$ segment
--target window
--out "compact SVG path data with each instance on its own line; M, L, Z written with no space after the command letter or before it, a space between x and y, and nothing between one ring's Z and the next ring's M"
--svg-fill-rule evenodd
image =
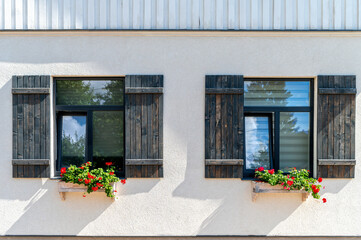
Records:
M245 92L244 96L245 128L245 177L250 177L254 175L254 170L259 167L279 169L285 171L289 170L294 167L308 169L312 171L312 107L313 100L312 95L313 90L312 81L308 79L245 79L244 84L244 88Z
M67 167L71 164L79 165L90 160L94 167L105 167L105 162L113 162L117 170L116 174L120 177L125 177L124 144L124 78L56 78L54 82L57 122L57 159L56 170L59 171L61 167Z

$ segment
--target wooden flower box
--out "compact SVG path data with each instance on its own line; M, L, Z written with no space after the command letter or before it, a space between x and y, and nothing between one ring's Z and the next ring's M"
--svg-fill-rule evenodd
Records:
M268 183L262 182L258 182L252 181L252 201L254 202L260 194L275 193L300 193L302 197L302 201L306 201L310 193L304 190L290 190L290 191L283 188L283 186L279 185L273 186Z
M58 184L58 190L62 201L63 200L64 202L65 198L65 194L68 192L83 192L81 193L87 192L87 187L84 185L75 184L71 183L67 183L63 181L59 181ZM96 192L103 192L104 194L105 190L103 189L101 189ZM113 190L115 190L115 183L112 183ZM112 198L113 200L115 199L113 198Z

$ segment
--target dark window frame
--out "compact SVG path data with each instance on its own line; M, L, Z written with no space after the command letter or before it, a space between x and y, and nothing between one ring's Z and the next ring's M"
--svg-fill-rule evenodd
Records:
M53 100L55 112L56 143L56 158L55 162L54 167L55 176L60 176L62 138L61 140L62 132L62 120L61 122L63 116L86 116L86 135L85 158L85 162L89 161L92 162L93 146L93 111L123 111L123 138L124 160L122 166L123 171L117 171L116 174L118 177L125 178L125 148L126 144L125 141L126 137L125 124L125 77L54 77L53 82ZM123 81L123 105L56 105L56 82L60 80L74 81L89 80L114 80Z
M314 78L244 78L244 81L308 81L310 84L310 92L309 107L299 106L292 106L288 107L280 106L244 106L244 116L258 114L273 114L274 122L273 133L270 137L272 140L273 145L272 148L272 156L273 156L271 164L276 171L279 170L279 166L280 162L279 158L280 138L280 112L309 112L310 116L310 121L309 125L310 133L309 165L310 169L310 176L313 176L314 166L313 168L314 136ZM246 164L244 164L243 169L243 179L254 179L254 173L246 169ZM245 147L246 143L246 138L244 133L243 139L244 143L244 151L243 155L245 161L246 155L246 151ZM243 127L245 130L245 121L243 121L244 126Z

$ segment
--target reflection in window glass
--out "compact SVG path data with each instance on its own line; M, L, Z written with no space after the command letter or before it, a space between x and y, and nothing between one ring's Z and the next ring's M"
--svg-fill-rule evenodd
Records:
M270 168L270 150L269 148L270 144L269 117L251 116L245 116L246 138L246 169L255 169L259 167Z
M310 106L310 81L244 81L245 95L245 106Z
M291 170L289 169L295 167L298 169L309 169L310 133L309 129L310 123L310 114L307 112L281 112L280 115L280 169L285 170Z
M123 81L117 80L56 80L56 104L59 105L123 105Z
M62 166L67 167L73 164L78 166L85 162L85 152L86 130L86 116L62 116L62 143L61 147L62 159Z
M123 131L124 113L120 111L93 111L93 160L95 167L105 167L105 162L113 162L117 169L120 169L124 166L122 165L124 153Z

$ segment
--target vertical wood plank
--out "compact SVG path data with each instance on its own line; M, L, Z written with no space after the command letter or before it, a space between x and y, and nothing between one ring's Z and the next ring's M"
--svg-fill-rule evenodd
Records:
M18 166L17 165L13 165L13 170L12 168L13 172L12 177L14 178L18 178Z
M339 153L340 151L340 95L336 95L332 98L334 98L333 104L334 110L334 118L333 120L334 124L334 128L332 133L330 134L333 134L333 155L334 159L340 159ZM335 77L334 87L335 86L336 88L339 83L339 77ZM328 121L332 122L332 118Z
M159 139L159 96L155 94L153 97L153 101L154 101L152 105L153 110L153 114L152 129L153 133L152 150L152 155L154 159L158 159L159 157L159 143L158 145Z
M323 110L324 112L323 105L322 96L320 95L318 95L317 104L317 110L316 108L317 114L317 153L318 159L322 159L323 147L322 139L323 129L323 115L324 117ZM322 85L323 80L323 76L318 76L317 81L318 79L318 84L319 86ZM320 175L320 172L317 174ZM320 166L319 169L321 168Z
M12 141L13 149L13 159L17 159L18 149L18 128L17 121L18 97L17 95L13 95L12 97L13 119L12 125L13 133L13 143ZM17 78L15 75L12 79L13 88L17 88Z
M146 159L148 155L147 134L148 136L148 126L147 122L148 118L147 113L148 113L147 109L148 109L146 102L146 95L142 95L140 96L141 100L141 126L141 157L142 159ZM148 77L144 77L140 80L142 80L142 85L145 86L147 81L148 81Z
M134 148L135 154L135 158L137 159L141 159L141 96L137 95L135 95L135 121L134 125L135 129L135 150ZM135 80L135 87L141 87L141 78L140 76L136 76L134 82ZM142 167L140 166L138 166L136 167L137 171L137 177L141 177L141 173Z
M125 147L126 145L125 152L125 159L130 159L131 157L130 150L131 152L131 141L130 143L131 137L131 130L130 105L130 99L131 95L127 94L126 93L124 97L125 101L125 143ZM125 88L130 87L130 78L131 77L127 76L125 78Z
M29 158L30 159L34 159L34 95L29 95L28 115L28 124L27 128L28 132Z
M24 166L22 165L18 165L17 168L17 177L20 178L24 178Z
M211 150L210 143L210 95L205 95L205 157L206 159L210 159L210 154Z

